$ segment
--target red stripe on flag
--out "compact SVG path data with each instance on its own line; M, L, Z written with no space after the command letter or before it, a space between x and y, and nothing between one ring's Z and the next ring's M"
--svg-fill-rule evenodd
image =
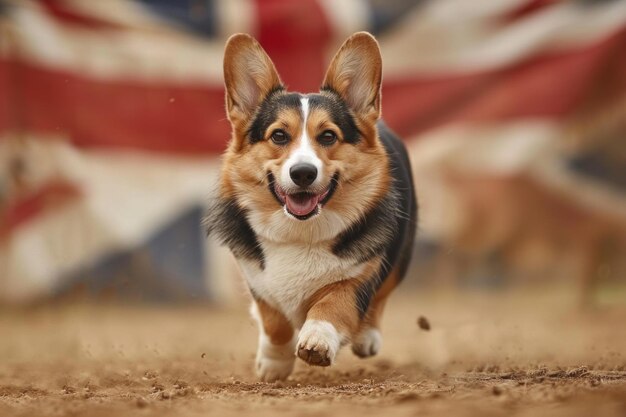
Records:
M53 17L62 23L90 29L120 29L124 27L114 22L107 21L90 16L78 13L72 8L68 8L66 4L62 1L56 0L38 0L44 6L49 15Z
M274 62L283 81L294 91L317 91L321 84L327 62L327 49L331 36L331 30L329 21L317 0L286 1L282 0L257 0L256 5L258 12L258 39Z
M164 85L125 81L105 82L91 79L72 73L40 68L22 63L18 63L17 79L22 105L19 110L20 124L24 130L64 135L78 147L100 147L131 148L169 153L200 154L221 152L230 136L230 128L224 113L224 95L222 87Z
M0 133L9 129L9 125L14 125L10 121L10 108L11 102L15 100L10 92L11 85L10 80L11 68L9 62L0 58Z
M384 116L388 123L400 133L413 135L434 127L457 122L485 123L531 117L560 118L569 116L583 105L586 99L610 72L620 71L625 66L626 54L621 53L626 47L626 27L620 32L597 44L583 49L538 57L511 67L485 72L450 77L386 79L383 91L383 106ZM625 87L616 84L616 88Z
M505 15L501 20L505 23L509 23L517 21L544 10L546 7L555 5L562 2L562 0L528 0L528 1L516 7Z
M0 212L0 241L6 238L16 229L46 211L57 209L74 200L81 195L80 190L73 184L58 180L53 180L48 183L44 184L36 190L12 202Z

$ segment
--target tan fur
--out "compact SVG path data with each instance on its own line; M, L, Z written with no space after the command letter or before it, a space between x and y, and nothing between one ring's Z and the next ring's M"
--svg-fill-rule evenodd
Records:
M390 181L387 156L383 147L378 140L375 125L365 128L366 122L361 121L359 127L364 133L368 132L372 136L355 145L338 142L328 148L313 142L317 155L324 162L325 170L322 174L328 183L336 171L341 179L333 197L327 204L328 209L334 210L351 222L355 222L387 192ZM275 177L279 176L280 168L288 156L291 149L299 145L298 139L303 127L302 115L292 110L280 112L276 124L271 125L283 129L295 138L288 146L280 146L273 143L266 137L264 141L253 146L247 144L243 137L232 140L243 145L229 148L224 156L222 172L221 189L223 195L246 197L240 200L244 208L254 208L263 218L268 219L276 211L276 203L273 196L268 191L266 180L266 172L271 171ZM310 137L316 137L327 128L334 128L339 134L339 129L334 125L325 111L317 109L311 112L307 122L307 131ZM267 136L271 134L273 127L267 128ZM233 135L240 134L235 129Z
M264 247L276 247L276 230L280 229L279 245L299 247L305 244L319 253L332 255L332 245L340 231L356 222L388 192L391 181L388 156L378 137L376 123L380 116L380 96L382 65L377 42L368 33L357 33L347 40L331 62L322 86L339 94L348 105L362 138L357 144L344 143L341 130L336 126L327 110L314 107L310 108L306 117L297 109L282 109L260 139L252 145L246 135L259 105L269 93L286 94L273 64L257 42L248 35L234 35L227 43L224 62L227 113L232 125L232 138L224 155L220 191L224 198L234 198L239 206L247 211L253 228ZM356 294L366 281L375 277L381 261L380 256L361 266L346 265L338 269L340 275L311 275L314 281L300 281L300 285L310 289L303 298L305 303L292 308L288 301L278 300L272 295L281 291L276 289L266 298L272 305L262 299L256 300L264 333L273 345L285 345L294 339L294 327L302 327L298 336L297 355L311 364L326 366L331 364L340 345L353 340L364 326L377 326L387 296L398 280L390 277L373 300L371 307L364 320L360 317ZM281 206L269 189L268 172L278 179L284 164L306 136L320 164L318 179L323 188L315 191L321 194L337 173L340 178L331 199L324 204L320 218L301 223L290 223L286 228L276 217ZM290 372L286 363L277 363L261 349L257 362L260 366L262 378L282 378ZM321 145L316 139L326 130L332 130L339 137L336 142L328 146ZM270 138L275 129L283 129L291 139L287 145L276 144ZM331 234L315 231L336 224L324 218L324 210L341 219L335 232L331 227ZM315 265L305 265L312 260L302 260L304 274L315 274ZM270 270L252 272L248 282L252 287L255 279ZM273 264L280 256L274 255L268 264L270 268ZM293 309L288 318L280 309ZM273 287L265 281L262 291ZM290 248L279 247L277 254ZM322 89L321 94L332 94ZM276 270L279 276L284 268Z
M229 119L236 129L240 129L252 115L256 107L265 96L273 89L282 84L273 63L257 41L247 34L237 34L230 37L226 44L223 67L226 90L226 106Z
M261 299L257 299L256 302L263 326L264 332L269 338L272 344L281 345L288 343L292 338L295 331L285 316L279 311L269 305Z
M356 106L357 125L364 138L355 153L354 145L345 144L340 141L328 148L314 143L317 155L325 162L326 171L324 175L330 182L333 172L338 172L342 180L333 198L328 202L328 207L347 217L351 222L355 221L387 191L390 182L387 156L377 137L375 124L380 115L380 91L382 72L382 64L376 40L366 32L359 32L348 39L334 58L325 77L323 85L331 87L350 102L366 99L367 106ZM227 112L233 127L233 137L224 156L221 187L222 194L229 197L246 196L245 206L252 206L263 211L268 218L274 210L273 196L267 192L266 172L271 171L277 178L280 167L297 141L286 147L273 144L269 139L272 129L267 129L265 140L251 147L244 138L253 110L271 90L282 85L273 63L255 39L246 34L236 34L228 40L225 51L224 70L226 89ZM306 129L312 139L328 127L340 133L324 110L313 110L310 114ZM283 111L278 118L278 124L296 139L303 128L301 115L292 111ZM366 75L357 77L359 86L350 85L348 77L354 77L356 73ZM367 68L355 68L355 62L368 62Z
M372 327L380 330L380 322L388 297L399 283L397 267L390 274L379 289L371 303L366 315L362 321L359 330L360 331L368 327Z
M380 264L381 259L374 259L367 264L362 274L358 277L351 279L337 282L322 288L308 301L308 310L307 319L326 321L334 325L339 332L351 339L358 331L361 325L361 321L357 307L356 294L360 286L374 275Z
M334 57L326 74L323 85L331 88L343 96L346 101L359 117L371 122L377 120L380 116L380 90L382 79L382 62L377 41L373 36L365 32L358 32L348 38Z
M323 109L311 109L305 128L300 112L290 109L280 112L275 123L267 129L265 140L252 146L246 142L244 135L247 128L246 120L253 112L249 107L257 106L266 94L281 83L273 65L256 40L246 35L235 35L227 43L224 66L227 91L227 110L233 126L233 139L224 157L221 192L228 196L243 197L243 208L252 207L268 218L276 211L276 204L265 182L268 170L278 177L280 168L292 148L298 146L298 139L306 127L309 138L314 138L329 128L339 136L339 142L327 148L312 140L316 153L323 162L326 172L321 174L329 181L334 173L338 171L341 181L327 207L354 222L387 192L390 181L387 155L377 136L375 124L380 114L380 92L382 65L376 41L371 35L359 32L348 39L333 59L325 77L323 85L332 88L353 106L358 128L363 134L363 140L356 145L342 143L341 130L333 123L329 114ZM358 323L348 316L358 317L354 293L361 280L353 279L323 288L319 293L319 303L312 303L310 314L321 319L326 317L339 322L351 334L357 330ZM268 137L275 128L282 128L294 139L286 146L274 145ZM244 62L253 62L252 71L246 66ZM262 303L259 308L270 309L266 304ZM276 315L268 312L271 322ZM355 73L364 75L355 78ZM368 278L375 274L364 274ZM349 80L359 80L355 84Z

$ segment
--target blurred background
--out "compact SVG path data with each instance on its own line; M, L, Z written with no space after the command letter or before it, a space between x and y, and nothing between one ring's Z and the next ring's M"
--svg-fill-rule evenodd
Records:
M418 244L405 289L497 292L549 288L582 307L626 304L626 1L477 0L338 0L105 0L0 0L0 304L27 305L70 299L156 303L190 302L237 303L246 297L230 254L206 238L200 221L230 132L223 105L222 58L224 41L235 32L250 32L262 43L291 91L317 91L331 56L346 37L358 29L373 32L380 42L384 63L383 114L386 121L406 141L411 155L421 208Z

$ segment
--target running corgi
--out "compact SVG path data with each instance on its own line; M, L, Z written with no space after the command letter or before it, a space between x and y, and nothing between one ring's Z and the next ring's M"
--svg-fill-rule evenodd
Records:
M380 121L382 62L377 41L369 33L359 32L348 38L331 62L319 93L302 94L285 90L271 60L256 40L247 34L234 34L226 44L224 62L227 114L232 126L232 137L224 156L218 192L209 209L206 221L209 234L215 235L235 256L245 277L253 299L252 313L259 323L259 341L256 362L257 373L264 382L284 379L291 375L296 357L312 365L329 366L334 362L341 346L350 343L354 353L362 358L377 354L381 346L380 319L388 295L404 276L410 259L417 221L417 205L409 160L403 143Z

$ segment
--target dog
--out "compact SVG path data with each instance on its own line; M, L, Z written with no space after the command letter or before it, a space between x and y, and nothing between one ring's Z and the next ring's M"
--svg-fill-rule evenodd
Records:
M380 319L388 294L404 277L410 260L417 222L417 205L409 160L403 144L380 119L381 107L382 59L377 41L369 33L359 32L347 39L332 60L319 93L304 94L286 91L272 61L254 38L246 34L236 34L229 38L225 47L224 70L227 115L232 127L232 137L223 156L220 180L206 218L207 230L233 253L247 282L253 300L252 313L258 322L259 334L256 369L260 379L269 382L286 378L293 372L296 356L311 365L328 366L334 362L341 346L351 343L353 353L363 358L377 354L381 346Z

